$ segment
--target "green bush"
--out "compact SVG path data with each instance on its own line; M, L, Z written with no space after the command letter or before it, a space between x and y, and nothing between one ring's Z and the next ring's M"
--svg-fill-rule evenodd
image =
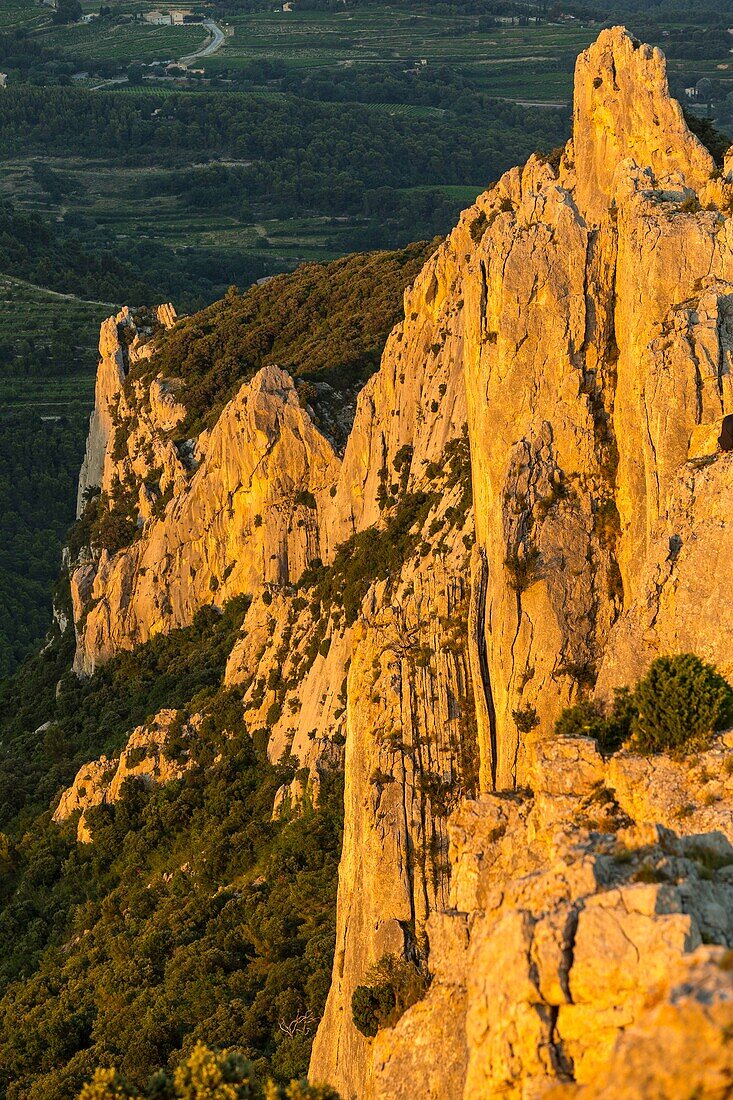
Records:
M429 985L429 976L412 961L396 955L386 955L366 973L367 984L357 986L352 996L352 1019L357 1029L367 1037L374 1037L380 1028L394 1026L406 1010L423 997Z
M630 748L642 754L668 752L676 756L704 750L710 745L714 732L733 723L733 690L711 665L706 664L693 654L658 657L632 692L627 688L617 689L610 708L597 700L585 700L563 711L555 725L555 734L568 737L587 736L597 739L601 751L614 752L630 739Z
M354 991L352 997L352 1015L354 1024L361 1033L368 1037L374 1037L396 1008L396 1000L393 987L388 983L381 983L375 986L360 985Z
M126 764L128 768L132 768L138 765L148 757L148 746L138 746L127 751L126 756Z
M634 702L637 713L634 721L632 746L636 751L647 754L666 752L682 755L709 747L715 731L723 728L733 720L733 690L711 665L705 663L692 653L673 657L661 657L654 661L645 677L638 682L634 695Z
M100 1067L95 1072L92 1080L83 1087L77 1100L135 1100L140 1094L130 1089L114 1068L104 1068Z
M158 1071L150 1080L143 1093L130 1086L115 1068L97 1068L89 1083L83 1087L77 1100L142 1100L143 1096L154 1097L158 1100L261 1100L263 1092L249 1061L237 1050L215 1051L198 1041L187 1058L179 1063L172 1076L165 1070ZM271 1079L264 1087L264 1100L338 1100L338 1094L328 1087L310 1086L306 1080L293 1080L282 1086Z
M174 1074L175 1097L185 1100L250 1100L255 1094L250 1065L243 1056L234 1051L217 1054L198 1041L187 1059L180 1063Z
M595 700L584 700L574 706L563 711L555 724L555 732L558 736L573 737L591 737L598 740L600 751L611 752L618 750L630 734L636 711L632 694L624 687L616 691L610 708Z
M484 211L480 211L477 216L470 225L469 230L472 240L476 243L480 242L488 226L488 222L487 217Z
M537 548L529 546L523 556L518 553L511 554L505 560L505 567L509 575L509 584L518 592L525 591L540 579L541 554Z

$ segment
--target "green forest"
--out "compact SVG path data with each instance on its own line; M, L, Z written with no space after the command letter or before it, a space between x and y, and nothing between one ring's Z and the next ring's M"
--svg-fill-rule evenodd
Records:
M0 513L3 518L3 537L0 541L0 677L9 674L24 657L33 650L49 628L52 596L61 568L61 548L73 514L79 468L84 451L86 416L66 417L56 420L43 420L34 412L26 411L0 416Z
M322 429L332 434L343 447L350 423L339 425L338 410L347 402L353 406L359 389L378 368L389 331L404 316L403 295L440 241L414 243L400 251L357 254L326 264L308 264L239 295L233 288L224 299L187 319L159 338L154 356L132 367L131 378L149 382L158 372L181 380L180 398L189 414L177 430L182 440L198 433L202 427L211 427L238 387L262 366L271 363L287 370L296 381L302 399L313 406ZM313 383L327 381L329 389L317 391Z
M10 1100L72 1100L97 1066L114 1065L134 1087L163 1098L166 1075L201 1042L218 1049L236 1047L252 1063L253 1096L260 1096L269 1077L283 1084L305 1075L313 1034L325 1002L333 954L337 865L341 842L342 797L340 775L324 776L317 809L306 803L301 816L271 821L274 792L296 774L290 760L274 767L243 727L241 690L220 688L226 657L246 613L246 600L233 600L221 614L204 609L191 626L118 657L83 684L68 671L73 644L70 630L0 687L0 783L3 832L0 836L0 1092ZM52 824L48 803L90 755L120 750L130 729L164 706L207 715L196 738L171 751L184 752L192 765L181 780L153 790L128 780L121 802L88 812L93 842L77 844L75 816L62 827Z
M136 301L148 299L152 292L151 287L143 282L134 268L119 261L112 252L92 253L84 249L76 237L58 232L57 228L38 215L19 212L7 201L0 204L0 271L4 274L18 277L35 284L70 295L113 302L126 298Z
M5 158L32 160L34 191L51 210L65 209L59 228L88 247L111 248L161 295L175 295L182 305L203 304L230 282L244 282L289 265L265 239L249 249L244 235L238 251L178 247L188 227L207 215L215 226L227 214L235 225L247 226L259 220L326 219L322 229L335 254L370 247L396 246L448 229L475 183L474 194L540 145L548 150L562 141L568 129L565 111L536 111L477 95L469 97L466 107L417 117L375 110L357 102L335 104L304 99L297 90L286 96L223 93L167 95L149 91L98 94L72 89L40 89L9 87L0 99L0 144ZM117 220L128 208L142 219L147 209L177 210L179 238L169 246L164 238L131 239L126 225L107 221L95 193L94 169L82 164L104 156L125 172L116 181ZM26 174L18 180L16 198L22 201L29 185ZM459 199L450 190L458 186L464 189ZM45 158L40 178L37 157Z

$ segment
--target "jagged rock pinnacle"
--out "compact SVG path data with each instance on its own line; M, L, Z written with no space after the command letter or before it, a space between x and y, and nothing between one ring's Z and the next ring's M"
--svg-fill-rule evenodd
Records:
M615 177L619 167L625 160L650 171L659 187L671 183L699 190L710 177L714 164L712 157L687 127L679 103L669 95L665 57L660 50L640 43L623 26L601 31L598 38L578 59L575 72L573 128L573 150L576 178L575 196L579 207L591 222L596 223L605 215L615 195Z

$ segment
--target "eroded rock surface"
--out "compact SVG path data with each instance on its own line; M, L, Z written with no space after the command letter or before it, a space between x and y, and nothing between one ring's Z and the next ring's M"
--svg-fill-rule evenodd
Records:
M645 1096L676 1097L690 1081L705 1089L699 1095L719 1096L710 1083L730 1082L732 1061L723 1037L733 1011L729 948L733 940L733 849L728 806L711 809L710 831L698 834L685 814L679 814L672 829L633 818L628 779L639 761L627 756L604 763L591 741L544 740L533 775L534 794L486 795L463 804L448 822L452 871L449 905L432 913L427 925L433 981L426 997L370 1044L371 1069L366 1097L425 1097ZM667 798L668 772L648 769L649 799ZM696 1026L711 1040L699 1063L692 1056ZM696 802L702 802L704 788L687 765L687 779ZM721 745L716 751L727 761L732 751Z
M182 725L177 711L165 709L161 711L149 722L133 730L120 754L109 759L105 756L84 765L80 768L71 786L63 792L53 815L54 822L61 823L80 810L77 828L77 838L82 842L89 842L91 835L85 815L89 809L119 801L124 783L130 780L148 785L163 784L182 777L190 765L185 748L179 755L169 751L174 726L179 737L188 738L198 726L196 716Z
M129 313L106 323L95 416L80 489L139 485L138 532L128 547L79 557L72 576L80 673L156 634L190 623L198 609L246 592L253 600L228 664L225 682L242 687L246 728L266 740L271 760L296 755L301 771L278 795L276 813L318 793L321 769L346 764L345 825L332 988L314 1046L311 1077L334 1085L345 1098L677 1096L681 1080L705 1096L727 1095L733 891L729 746L724 739L693 766L621 753L606 762L591 742L553 740L553 723L565 705L634 681L658 654L692 650L733 676L728 584L732 459L716 446L722 418L733 410L733 158L719 172L668 94L664 57L616 27L603 32L577 63L573 136L556 163L535 156L478 198L405 294L405 320L391 333L379 371L362 390L343 459L315 427L286 373L268 366L240 388L211 430L182 446L172 439L186 415L176 378L157 378L145 390L125 384L127 365L152 347ZM421 959L434 974L428 995L372 1042L355 1029L351 993L384 953ZM108 790L91 764L63 805L83 809L80 787ZM697 1030L705 1039L705 1057L693 1057Z
M316 429L300 405L290 376L274 367L265 367L238 391L204 441L198 440L196 469L189 473L171 441L159 429L151 433L166 451L173 492L161 515L151 513L133 544L115 554L100 551L90 584L87 565L71 577L77 605L87 611L79 635L76 668L88 674L95 664L158 633L189 624L198 608L214 602L220 605L233 595L256 590L264 583L296 581L310 560L320 557L319 520L340 465L330 444ZM104 477L124 484L124 462L152 461L129 436L125 461L108 461ZM161 407L160 382L151 385L151 414Z

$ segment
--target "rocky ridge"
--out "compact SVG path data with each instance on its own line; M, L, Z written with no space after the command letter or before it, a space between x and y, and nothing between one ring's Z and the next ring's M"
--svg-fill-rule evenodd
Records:
M730 457L716 450L720 420L732 411L733 159L718 170L668 94L663 56L615 27L581 55L577 65L573 136L556 163L537 156L507 174L468 210L405 295L405 320L391 333L379 371L363 388L343 458L318 430L286 374L270 366L244 384L213 427L181 451L170 435L183 416L174 379L156 378L146 392L128 392L123 345L147 355L141 334L108 330L82 488L139 485L137 537L119 552L81 555L72 572L80 673L159 632L189 623L198 608L246 591L253 600L227 670L227 683L243 686L247 728L264 734L273 761L292 752L307 772L278 797L294 802L346 753L345 824L333 982L313 1051L312 1074L350 1097L541 1095L670 1096L690 1066L710 1096L725 1095L731 1072L724 1042L732 991L728 974L730 795L723 776L715 798L685 765L620 755L606 763L589 743L551 741L553 723L566 704L632 682L658 654L691 650L733 675L726 595ZM351 994L385 953L427 962L435 978L425 999L371 1041L351 1021ZM680 1059L659 1056L660 1034L675 1037ZM690 1036L708 1035L708 1060L695 1059ZM725 745L710 764L727 775Z

